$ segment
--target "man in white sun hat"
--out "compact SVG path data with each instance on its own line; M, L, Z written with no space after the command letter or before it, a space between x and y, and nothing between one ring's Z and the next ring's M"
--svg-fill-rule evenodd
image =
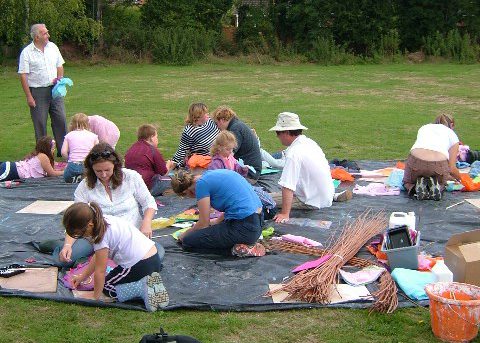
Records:
M297 114L289 112L283 112L278 115L277 124L268 131L275 131L280 141L283 145L288 147L285 151L285 165L279 183L282 188L281 192L271 194L277 204L281 204L281 211L274 218L277 223L289 221L291 209L314 210L331 206L333 201L344 201L349 200L352 196L351 191L344 191L335 195L333 181L331 177L329 164L322 150L316 142L302 134L303 130L309 129L302 125Z

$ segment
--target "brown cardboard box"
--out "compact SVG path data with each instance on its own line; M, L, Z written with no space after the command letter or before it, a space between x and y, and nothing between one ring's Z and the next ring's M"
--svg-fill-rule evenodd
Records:
M445 263L452 272L453 274L453 280L456 282L461 282L480 286L480 229L475 230L453 235L448 241L445 248Z

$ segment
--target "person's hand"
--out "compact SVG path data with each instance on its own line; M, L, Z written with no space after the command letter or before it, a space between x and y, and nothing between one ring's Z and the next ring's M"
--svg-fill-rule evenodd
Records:
M151 223L142 223L140 230L146 237L151 238L152 236L152 232Z
M274 219L276 223L284 223L288 222L289 218L289 216L288 214L278 213L274 216L273 220Z
M73 288L73 289L77 289L77 288L81 283L84 279L81 275L74 275L71 280L71 284Z
M65 244L59 254L59 258L61 262L71 262L72 248L73 247L69 244Z
M171 161L172 160L167 160L166 163L167 170L170 171L174 169L176 165L175 162Z
M36 107L36 103L34 98L32 97L34 96L29 95L31 96L27 96L27 102L28 106L33 108Z

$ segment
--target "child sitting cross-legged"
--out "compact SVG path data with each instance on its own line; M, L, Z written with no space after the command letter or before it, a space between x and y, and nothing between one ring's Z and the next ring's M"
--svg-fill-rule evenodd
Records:
M93 202L89 204L79 202L70 206L64 213L63 222L67 234L75 239L84 238L92 242L94 249L94 255L85 269L81 274L72 278L72 284L74 288L93 274L94 282L94 299L99 300L104 300L105 296L116 298L120 303L136 298L142 298L148 311L155 311L168 305L169 297L159 273L162 267L155 243L144 235L136 228L126 220L112 216L103 215L99 206ZM107 259L113 259L117 266L106 275Z

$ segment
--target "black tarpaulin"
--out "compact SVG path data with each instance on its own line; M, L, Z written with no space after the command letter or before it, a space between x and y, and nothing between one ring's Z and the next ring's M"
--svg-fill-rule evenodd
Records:
M166 310L181 308L243 311L256 311L301 308L322 307L326 305L301 303L289 304L274 304L270 298L262 296L268 291L268 284L281 282L292 275L290 271L296 266L313 258L308 256L279 252L272 253L260 258L239 258L183 252L169 234L176 230L170 229L154 231L155 240L165 247L164 269L161 274L170 296L170 304ZM422 231L420 247L428 253L442 255L445 243L452 234L479 228L479 210L465 202L446 211L446 207L467 198L479 198L478 193L446 193L442 202L410 200L404 192L399 196L384 196L374 197L359 195L345 203L334 203L332 207L316 211L293 211L290 217L301 217L331 221L332 225L328 230L267 222L267 226L273 226L277 234L289 233L304 236L325 243L349 220L353 219L367 209L382 210L388 215L395 211L407 212L414 211L417 218L417 228ZM17 211L37 200L73 200L73 193L76 185L65 184L61 178L46 178L37 180L28 180L19 187L10 189L0 188L0 267L14 263L26 264L25 259L34 258L36 266L53 264L51 256L37 251L32 243L50 239L63 238L64 231L61 225L61 215L18 214ZM0 289L0 295L49 299L98 306L111 306L133 309L143 309L143 305L139 302L105 304L93 301L74 299L71 290L65 289L59 279L57 292L36 294L14 290ZM171 196L157 198L164 206L159 207L156 217L167 217L181 212L194 205L194 200ZM370 170L393 166L394 162L380 162L364 161L359 163L361 168ZM275 191L278 174L264 177L259 183ZM356 302L328 306L343 307L367 307L372 304ZM411 306L412 303L399 296L400 306ZM342 183L341 188L353 187L353 183ZM361 257L372 258L367 252L361 251ZM64 274L60 271L59 278Z

